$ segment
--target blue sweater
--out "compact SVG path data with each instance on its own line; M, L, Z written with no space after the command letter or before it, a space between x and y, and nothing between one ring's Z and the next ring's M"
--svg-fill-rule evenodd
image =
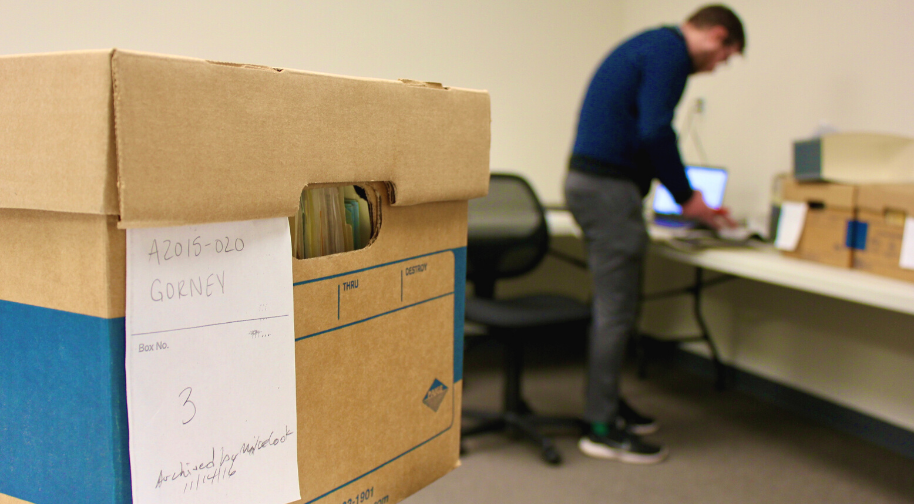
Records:
M677 138L672 126L675 108L680 100L688 78L693 69L684 38L677 27L662 27L641 33L623 43L610 53L597 70L590 84L583 103L570 165L571 169L606 176L630 179L637 183L643 195L647 194L652 179L657 178L668 188L678 203L684 203L692 194L677 145Z

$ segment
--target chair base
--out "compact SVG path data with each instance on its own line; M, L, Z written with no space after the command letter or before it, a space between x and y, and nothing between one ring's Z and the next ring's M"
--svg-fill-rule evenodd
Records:
M544 434L540 431L541 426L553 430L559 430L583 432L585 426L582 420L571 417L551 417L536 415L523 402L518 411L497 413L469 410L463 410L463 417L473 419L480 422L462 429L461 434L463 438L485 433L496 432L505 432L510 436L527 440L539 447L543 460L552 465L557 465L562 462L562 458L551 437ZM461 442L461 453L464 451Z

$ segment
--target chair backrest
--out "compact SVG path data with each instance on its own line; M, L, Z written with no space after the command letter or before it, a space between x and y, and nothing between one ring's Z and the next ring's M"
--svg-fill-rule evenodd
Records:
M494 288L496 280L523 275L538 266L549 249L549 234L544 210L532 188L526 180L517 175L495 173L491 175L488 195L483 198L471 200L469 206L467 261L468 278L474 285L475 295L490 298L494 297Z

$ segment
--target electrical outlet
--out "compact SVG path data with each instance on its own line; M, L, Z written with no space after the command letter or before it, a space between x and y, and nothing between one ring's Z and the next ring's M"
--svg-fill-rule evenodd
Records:
M706 106L704 98L696 98L695 103L695 107L696 113L700 114L704 114Z

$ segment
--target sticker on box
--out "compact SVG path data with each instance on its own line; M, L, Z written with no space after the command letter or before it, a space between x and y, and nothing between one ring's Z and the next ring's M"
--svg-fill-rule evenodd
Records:
M127 233L126 356L128 414L133 503L284 503L300 499L297 458L297 431L291 255L291 242L287 218L166 228L129 229Z

